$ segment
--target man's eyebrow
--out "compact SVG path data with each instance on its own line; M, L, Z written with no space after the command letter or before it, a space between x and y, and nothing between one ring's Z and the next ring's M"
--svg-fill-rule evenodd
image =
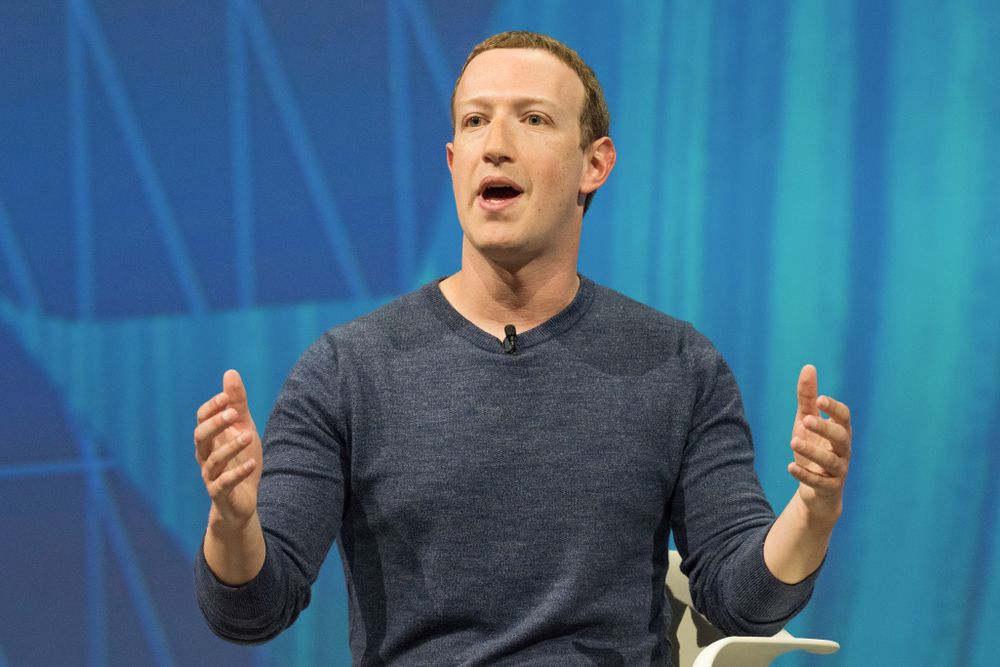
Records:
M552 107L557 106L552 99L544 97L522 97L506 98L502 96L490 95L481 95L472 97L456 100L455 109L466 106L495 106L498 104L507 104L519 108L530 106L543 106Z

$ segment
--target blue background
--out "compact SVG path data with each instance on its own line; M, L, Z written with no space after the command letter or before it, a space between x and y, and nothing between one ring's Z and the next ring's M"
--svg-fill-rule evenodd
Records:
M231 646L211 636L194 605L190 564L204 528L207 502L191 449L195 407L217 390L226 367L241 369L261 423L290 365L319 333L458 267L460 239L443 148L450 135L447 98L470 46L499 29L546 31L574 46L599 74L609 99L619 164L585 219L581 268L591 278L695 324L723 350L740 380L757 443L758 469L771 501L780 509L795 488L785 469L797 370L806 361L819 366L821 388L854 408L855 449L844 514L812 604L791 626L794 633L839 639L842 653L822 660L783 659L781 664L988 665L1000 651L999 531L1000 335L1000 5L989 1L819 0L620 2L282 2L259 0L146 2L9 0L0 2L0 654L0 665L83 664L347 664L347 622L342 572L333 553L315 587L313 604L284 636L258 649Z

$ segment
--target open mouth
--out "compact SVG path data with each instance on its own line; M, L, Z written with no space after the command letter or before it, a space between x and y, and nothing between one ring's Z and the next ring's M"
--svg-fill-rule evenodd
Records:
M499 185L495 186L489 186L484 189L481 196L488 201L497 202L513 199L522 193L521 191L510 185Z
M504 176L488 176L480 182L479 193L481 204L489 210L499 211L511 204L523 193L523 189L514 181Z

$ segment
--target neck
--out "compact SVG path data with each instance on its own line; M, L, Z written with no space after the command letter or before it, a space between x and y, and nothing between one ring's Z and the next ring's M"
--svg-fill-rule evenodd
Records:
M571 303L579 287L579 278L576 272L576 256L569 262L536 262L515 268L505 267L464 248L462 270L440 282L440 289L447 300L461 315L478 327L502 339L505 325L512 323L520 334L545 322Z

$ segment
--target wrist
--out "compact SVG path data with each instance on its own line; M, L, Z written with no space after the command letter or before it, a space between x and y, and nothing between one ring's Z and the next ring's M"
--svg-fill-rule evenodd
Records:
M241 585L255 578L264 564L266 549L264 538L256 511L247 523L241 522L235 525L216 516L210 517L203 545L203 553L208 566L219 581L231 586Z
M813 495L810 499L804 496L800 488L793 497L793 501L796 505L797 513L805 526L825 532L830 532L838 521L843 511L842 497L824 497Z
M210 511L207 526L208 532L215 538L225 542L239 541L243 536L251 535L259 530L259 519L256 511L244 519L226 518L213 503Z

